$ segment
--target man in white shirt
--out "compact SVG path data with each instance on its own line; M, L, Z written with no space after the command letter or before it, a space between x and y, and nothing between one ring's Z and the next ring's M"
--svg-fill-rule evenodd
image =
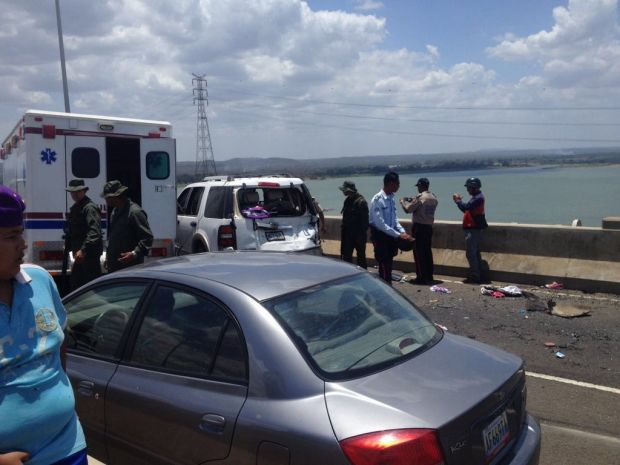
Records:
M383 279L391 286L392 280L392 275L393 257L398 253L398 238L407 241L413 241L412 237L406 233L404 229L398 220L394 195L398 190L400 186L399 177L397 173L391 171L384 176L383 189L372 197L369 212L369 223L371 231L371 238L374 248L375 258L377 262L380 276Z

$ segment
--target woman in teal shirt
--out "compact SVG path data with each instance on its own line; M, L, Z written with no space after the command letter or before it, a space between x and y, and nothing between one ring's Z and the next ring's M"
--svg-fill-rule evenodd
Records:
M25 206L20 196L5 186L0 186L0 419L0 465L87 465L86 446L83 433L75 412L75 403L72 388L61 363L61 346L64 339L63 329L66 324L66 314L54 282L48 272L35 265L22 265L26 245L24 240L23 213Z

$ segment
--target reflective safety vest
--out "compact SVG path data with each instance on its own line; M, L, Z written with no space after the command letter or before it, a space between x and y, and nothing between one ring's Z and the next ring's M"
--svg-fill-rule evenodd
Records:
M484 196L477 194L481 196L479 204L472 209L464 212L463 221L463 229L484 229L488 227L485 216L485 212L484 208L485 202Z

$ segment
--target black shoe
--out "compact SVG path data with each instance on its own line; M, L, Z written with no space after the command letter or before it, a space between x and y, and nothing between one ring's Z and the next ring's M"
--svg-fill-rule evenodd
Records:
M482 281L471 278L467 278L463 280L462 279L462 283L469 284L481 284L481 282Z
M428 282L422 279L419 279L417 278L411 281L412 284L424 285L428 284Z

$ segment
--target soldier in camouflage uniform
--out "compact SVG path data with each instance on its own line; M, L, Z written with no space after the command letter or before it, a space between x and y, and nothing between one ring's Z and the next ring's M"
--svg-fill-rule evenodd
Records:
M108 241L106 261L108 272L112 272L118 270L144 262L144 258L148 253L153 241L153 234L150 228L145 211L137 204L127 197L127 187L117 180L106 182L101 196L105 199L109 209L112 208L108 228Z
M366 252L367 232L369 224L369 212L367 202L362 195L358 193L355 184L349 181L345 181L339 188L346 197L341 211L342 215L341 232L341 257L344 261L353 262L352 255L354 249L356 251L357 261L357 265L365 269L367 268Z
M100 276L101 272L100 258L103 248L101 225L101 212L98 206L86 195L88 188L82 179L72 179L66 189L70 194L74 202L69 211L67 222L67 232L66 243L73 255L74 261L71 271L70 282L71 291Z

